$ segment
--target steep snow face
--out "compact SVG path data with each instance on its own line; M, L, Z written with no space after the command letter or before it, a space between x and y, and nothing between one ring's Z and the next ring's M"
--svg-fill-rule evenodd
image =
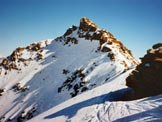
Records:
M119 41L113 37L111 33L103 30L99 30L96 25L89 21L82 20L79 27L74 26L68 29L64 35L53 40L48 40L37 43L34 43L24 48L17 48L9 57L5 58L1 61L0 70L0 116L1 121L11 120L14 121L22 121L28 120L37 115L63 102L84 92L111 81L133 67L136 66L137 62L133 57L129 50Z

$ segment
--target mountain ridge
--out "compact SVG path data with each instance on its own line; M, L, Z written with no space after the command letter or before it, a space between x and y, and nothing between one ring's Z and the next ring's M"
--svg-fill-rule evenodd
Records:
M0 95L1 99L0 104L0 109L1 121L26 121L39 114L46 111L51 108L71 98L97 87L109 82L126 72L135 67L138 63L129 50L109 32L104 30L100 30L92 21L87 18L82 18L80 21L80 27L74 26L66 31L63 35L53 40L45 40L41 42L34 43L26 47L20 47L13 51L11 55L3 59L0 64L0 82Z

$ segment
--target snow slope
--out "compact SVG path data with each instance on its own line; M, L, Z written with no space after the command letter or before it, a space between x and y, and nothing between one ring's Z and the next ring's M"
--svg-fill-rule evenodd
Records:
M89 30L84 30L80 27L75 27L68 29L66 33L62 36L55 39L51 39L32 44L26 47L20 47L15 50L11 55L6 58L3 58L0 63L0 121L4 122L5 121L24 121L29 120L34 117L44 112L45 112L51 108L56 107L65 101L71 99L76 96L82 93L87 96L84 92L98 87L106 83L113 82L113 79L117 78L137 65L137 62L132 55L128 49L109 32L95 28L91 21L86 22L81 24L84 27ZM100 92L98 91L93 94L88 96L95 97L95 93L99 92L101 96L104 92ZM111 83L108 92L115 89L111 89ZM115 86L116 88L121 87L117 85L117 80ZM93 28L90 25L92 24Z
M127 72L114 79L110 82L98 87L80 95L65 102L56 106L40 115L30 120L29 122L43 121L44 122L131 122L149 122L153 121L157 122L161 122L162 120L161 111L162 113L162 98L161 100L162 95L157 96L133 101L125 101L127 102L119 101L112 101L114 100L119 96L120 96L123 91L124 93L126 89L125 82L125 78L129 75L130 71L127 71Z

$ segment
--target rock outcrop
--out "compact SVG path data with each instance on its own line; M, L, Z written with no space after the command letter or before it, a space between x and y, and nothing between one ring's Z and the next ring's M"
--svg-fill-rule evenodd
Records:
M34 43L26 47L19 47L14 50L11 55L5 58L2 58L0 61L0 76L2 72L2 69L5 69L7 74L7 71L16 70L22 70L18 68L21 62L22 63L25 65L26 65L26 62L29 61L36 59L39 60L43 59L43 56L42 51L43 47L47 46L48 45L47 42L48 44L47 40L43 42ZM32 56L25 57L27 56L23 56L24 53L31 55ZM33 55L34 53L36 57L32 57Z
M134 70L126 80L126 84L127 86L132 88L134 92L133 95L133 99L137 99L147 97L156 95L161 94L162 94L162 43L158 43L158 44L153 45L152 49L150 49L148 50L146 55L142 58L141 59L142 63L141 64L137 66L136 70Z
M64 33L64 37L68 36L69 35L74 31L78 28L77 27L73 25L72 28L66 29L68 30Z
M138 62L133 56L130 50L129 50L117 39L109 32L105 30L101 29L99 29L97 25L89 19L87 18L83 18L80 20L80 24L79 27L75 26L74 25L65 32L64 35L55 39L56 42L61 42L65 47L65 45L69 47L72 45L76 45L80 43L80 41L84 40L94 42L92 41L98 42L98 47L93 50L96 53L105 53L110 60L114 62L118 62L125 68L122 72L122 73L137 65L139 63ZM65 75L69 74L68 75L67 79L63 81L62 85L58 88L58 93L60 93L66 90L70 91L71 98L72 97L74 97L79 94L87 90L89 90L90 89L86 86L89 81L84 80L87 75L88 77L89 72L92 72L97 65L100 65L96 62L93 62L93 66L85 69L83 68L79 69L76 70L70 73L69 72L68 70L64 69L63 70L63 74ZM94 87L98 84L93 83L95 84L92 84L88 87ZM109 78L108 76L105 80L105 83Z
M98 27L96 27L98 26L89 19L87 18L83 18L80 20L80 24L79 29L85 31L92 31L92 32L96 31Z
M79 27L73 25L73 26L66 31L63 37L60 37L56 39L56 41L60 41L64 40L63 43L65 45L71 46L69 45L72 44L78 44L78 42L77 38L73 37L73 33L75 30L79 38L84 38L85 40L98 41L99 41L99 46L96 52L100 51L103 52L109 52L108 57L109 57L113 60L115 59L115 55L117 54L112 53L111 49L107 47L107 45L111 46L115 45L115 48L118 48L119 52L130 61L131 61L132 64L137 65L138 63L134 58L130 50L129 50L118 40L109 32L105 30L101 29L99 29L97 25L89 19L85 17L80 20L80 23Z

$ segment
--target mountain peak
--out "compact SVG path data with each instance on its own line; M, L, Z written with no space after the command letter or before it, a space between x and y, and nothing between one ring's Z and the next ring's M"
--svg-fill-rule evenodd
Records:
M88 18L85 17L80 20L80 24L79 29L85 31L92 31L92 32L97 30L98 26L97 28L97 25Z
M52 107L60 104L65 101L82 93L95 88L109 82L113 82L111 80L123 74L128 71L132 68L137 65L136 60L128 49L108 31L98 29L97 25L93 23L90 19L86 18L81 18L79 27L74 25L65 32L65 34L53 40L46 40L36 43L34 43L26 47L20 47L14 50L12 54L6 58L0 60L0 108L4 111L0 111L0 121L4 122L8 120L12 120L13 122L20 121L26 121L34 116L36 116L40 113L44 112ZM15 105L12 101L17 100Z

